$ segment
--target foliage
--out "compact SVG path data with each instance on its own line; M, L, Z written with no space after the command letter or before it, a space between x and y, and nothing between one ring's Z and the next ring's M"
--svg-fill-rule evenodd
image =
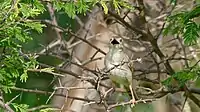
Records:
M127 1L121 0L111 0L111 4L112 4L115 10L118 14L120 14L120 10L123 6L124 7L130 10L134 10L134 7L130 5L132 4L125 2ZM108 6L105 4L109 1L105 0L101 0L100 3L104 10L104 13L107 14L108 12Z
M200 28L200 24L198 24L195 20L200 14L200 5L198 5L189 11L183 11L170 16L167 19L168 24L166 28L164 30L164 35L170 34L173 35L178 35L183 37L184 44L189 46L197 44L197 40L199 39ZM174 78L177 82L178 80L179 87L183 87L185 83L186 83L190 80L192 80L195 78L199 77L200 69L197 65L194 66L190 68L187 68L173 74L171 74L173 75L166 80L162 83L168 87L172 87L173 86L173 82ZM176 0L171 0L172 5L173 4L176 4Z
M30 57L30 59L26 61L24 57L21 53L20 55L21 51L22 44L26 42L31 39L31 32L34 30L41 34L42 30L42 26L43 28L45 26L37 22L27 21L27 20L37 16L42 13L45 9L41 3L37 0L32 1L31 3L28 1L22 1L16 0L15 4L10 0L5 0L0 2L0 10L2 11L0 14L0 38L0 50L1 54L0 58L1 58L0 64L1 68L0 71L1 75L0 78L0 82L1 86L5 92L9 92L9 87L15 85L15 80L19 77L22 82L26 82L27 78L28 78L27 71L30 68L35 68L36 64L36 63L35 59Z
M185 69L184 69L175 73L170 77L162 82L164 85L170 88L172 88L174 83L174 81L173 83L174 79L177 81L178 81L178 87L179 85L178 89L179 88L185 87L184 86L188 81L193 80L200 76L200 68L197 66L195 65L189 68Z
M11 93L10 87L15 86L18 79L22 82L26 82L28 78L28 70L37 68L38 62L30 55L26 55L22 53L22 45L33 38L32 35L33 32L37 32L39 34L43 33L43 28L47 26L34 19L41 14L46 11L45 6L44 6L46 2L42 3L42 0L0 0L0 53L0 85L1 89L6 93ZM168 34L179 35L183 36L185 44L190 45L196 44L199 36L200 25L195 22L195 18L200 15L200 5L194 8L190 11L186 11L175 14L167 18L168 24L164 31L164 34ZM108 13L108 9L113 8L120 15L120 9L125 7L133 11L134 7L124 0L71 0L68 2L64 1L50 0L57 12L64 11L70 18L74 18L78 14L82 14L86 15L86 12L92 10L90 9L96 5L100 5L103 9L106 15ZM162 83L169 87L173 78L178 80L182 87L186 82L195 78L199 76L200 69L196 66L189 69L185 69L174 74L168 79ZM25 104L11 103L15 111L26 112L29 106L30 105ZM53 68L46 68L41 70L41 72L53 72ZM52 108L48 108L40 111L43 112L52 111ZM171 0L171 4L176 4L176 0ZM107 4L111 3L111 5Z
M132 10L135 8L130 4L123 0L90 0L84 1L86 0L81 0L66 2L58 2L57 0L53 0L54 7L55 7L57 11L63 10L67 13L69 17L74 18L75 16L75 15L79 14L83 14L85 15L87 11L90 11L90 8L93 7L94 7L94 5L98 4L102 6L105 13L106 15L108 12L108 7L110 6L106 5L110 2L111 2L114 8L118 13L119 15L121 7L125 7Z
M45 25L33 19L42 14L45 10L45 1L43 4L41 0L1 0L0 3L0 11L1 9L0 16L0 58L0 86L2 90L6 93L10 93L12 91L8 88L15 86L18 78L22 82L26 82L28 77L28 70L37 68L37 62L30 54L29 56L22 53L22 45L28 41L32 39L32 33L35 32L39 33L43 33L43 28ZM108 7L106 3L110 1L87 0L89 1L81 0L75 1L65 2L54 0L50 1L53 5L53 6L57 11L64 10L69 17L74 18L76 14L83 14L85 15L87 11L90 11L90 8L96 4L100 3L104 7L104 11L107 12L105 9ZM25 112L29 105L22 104L12 103L13 106L16 111ZM126 3L122 1L112 0L115 9L119 11L120 5L127 7Z
M170 0L170 2L172 5L176 5L177 4L177 0Z
M11 0L1 0L0 3L0 11L1 9L0 16L0 64L0 86L2 90L6 93L11 92L9 88L15 86L17 78L18 80L19 78L21 82L26 82L28 75L27 71L36 67L37 63L35 59L30 56L29 55L29 59L26 59L24 54L23 56L22 51L21 53L22 45L23 44L32 39L31 34L33 31L37 31L38 33L42 33L42 28L46 26L38 22L28 21L28 19L32 19L45 11L45 9L41 2L37 0L32 1L20 0L15 0L15 2ZM22 104L12 103L12 105L16 111L25 112L27 111L28 105L24 104Z
M170 34L175 35L182 35L184 40L184 43L187 45L193 45L197 43L197 39L199 38L200 26L196 21L195 23L195 18L199 16L200 14L200 5L198 5L190 11L184 11L173 15L168 17L167 19L168 23L167 27L165 28L164 33L165 35Z
M45 11L45 8L41 2L42 1L36 0L17 0L13 3L12 0L4 0L0 2L0 10L3 10L0 14L0 32L1 40L0 38L1 58L1 64L0 62L1 67L0 72L2 75L0 80L1 86L5 85L14 86L14 80L18 78L19 77L22 82L24 82L28 79L27 70L30 68L35 68L36 66L36 61L33 59L29 60L25 60L23 55L20 52L23 43L25 43L32 38L31 36L31 32L36 31L42 34L44 25L39 22L31 20L32 19L37 16L41 14ZM67 2L58 2L57 0L53 0L52 3L54 6L56 10L64 10L68 15L68 16L73 18L76 14L85 14L87 10L88 12L91 5L92 6L93 6L99 2L98 0L92 0L86 1L82 0ZM126 2L122 1L114 0L112 2L115 8L119 13L120 6L129 6ZM100 2L104 8L105 13L107 9L106 2L109 2L101 0ZM4 88L5 91L8 92L7 88Z
M29 106L25 104L23 104L11 103L15 109L16 111L17 112L27 112L27 110Z

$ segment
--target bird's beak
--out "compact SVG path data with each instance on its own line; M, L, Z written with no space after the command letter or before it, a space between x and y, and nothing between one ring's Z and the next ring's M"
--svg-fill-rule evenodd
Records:
M119 41L114 38L112 38L110 42L111 44L115 45L116 44L120 44L120 42L117 42Z

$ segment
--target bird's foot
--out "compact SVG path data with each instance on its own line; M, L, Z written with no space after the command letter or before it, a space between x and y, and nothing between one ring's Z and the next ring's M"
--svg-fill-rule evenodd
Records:
M131 106L132 107L134 107L136 103L135 99L134 98L130 100Z

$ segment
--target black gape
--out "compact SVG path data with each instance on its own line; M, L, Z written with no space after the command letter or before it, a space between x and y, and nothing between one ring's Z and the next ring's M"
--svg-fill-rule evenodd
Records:
M112 38L110 42L111 44L115 45L116 44L120 44L120 42L119 42L114 38Z

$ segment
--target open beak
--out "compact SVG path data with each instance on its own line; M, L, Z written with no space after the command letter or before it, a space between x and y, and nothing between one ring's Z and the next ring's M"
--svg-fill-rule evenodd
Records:
M120 44L120 43L117 39L113 38L110 40L110 43L114 45L116 44Z

